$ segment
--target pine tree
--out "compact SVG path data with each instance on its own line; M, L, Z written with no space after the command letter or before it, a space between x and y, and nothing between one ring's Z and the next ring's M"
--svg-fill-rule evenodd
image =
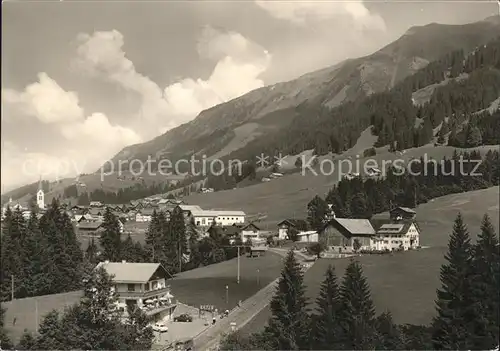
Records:
M470 293L471 259L472 249L467 228L463 221L462 215L459 213L455 221L452 234L448 246L448 253L444 256L447 263L442 266L440 275L442 286L437 292L437 299L436 303L437 315L433 321L433 343L435 349L458 350L470 349L471 332L470 319L470 308L471 300Z
M371 218L371 210L370 212L368 201L365 194L363 192L359 192L352 198L350 206L351 217L356 218Z
M314 321L313 341L311 346L315 349L322 350L336 349L336 343L338 335L338 316L340 304L339 297L339 291L336 274L333 266L330 265L325 274L325 278L321 285L319 295L316 301L317 306Z
M373 303L368 285L362 271L361 265L356 261L351 261L346 270L340 290L340 305L339 314L340 334L339 341L344 349L361 350L365 350L372 349L376 342L375 317L375 312Z
M498 291L500 291L500 266L499 241L489 217L485 215L482 222L481 228L481 232L478 236L477 244L473 248L472 277L470 281L472 285L471 291L473 300L471 308L475 314L474 322L473 349L487 350L494 349L499 343L499 331L500 327L499 318L500 308Z
M377 339L375 349L380 350L404 350L405 348L401 331L399 327L394 323L391 312L385 312L378 316L375 322L375 326L377 333Z
M5 312L6 310L4 308L0 307L0 347L3 349L7 349L7 350L12 348L12 344L9 338L5 329Z
M271 301L270 306L272 315L265 331L269 334L276 349L295 350L308 348L309 338L309 326L307 305L307 301L305 295L305 288L301 268L294 255L293 251L290 251L285 259L285 263L278 284L277 290Z
M26 296L38 296L50 291L50 286L48 286L47 277L52 272L47 272L44 268L46 264L47 258L46 256L47 244L45 236L41 232L39 226L39 222L35 211L32 211L29 218L27 228L26 238L24 242L24 250L26 254L23 264L24 274L25 277L30 277L30 279L25 279L24 285Z
M154 339L154 334L147 315L140 309L135 306L128 306L128 317L125 326L125 338L124 342L130 350L150 350Z
M176 207L172 212L169 224L169 229L171 237L171 242L172 244L169 249L171 250L171 256L175 258L174 262L172 262L176 268L176 272L183 268L178 266L182 261L182 255L187 253L186 229L184 215L182 210L180 207Z
M326 214L328 210L328 206L325 200L318 196L316 196L307 204L307 211L308 213L307 220L311 228L319 232L322 228L324 224Z
M100 237L100 244L103 249L102 256L107 260L113 262L117 262L121 260L121 239L120 228L117 217L113 214L109 208L106 209L104 216L104 220L102 226L104 229Z
M39 334L36 340L34 350L62 350L67 349L66 344L64 332L62 330L62 324L59 311L53 310L46 315L42 321L39 326L38 332Z
M474 124L469 124L466 130L465 141L466 139L466 146L469 147L474 147L478 146L482 144L482 136L480 131L478 127Z
M25 329L16 348L18 350L35 350L36 348L36 338L34 337L32 333Z
M18 298L24 292L23 283L23 264L25 255L23 243L26 233L26 223L20 210L15 208L14 212L7 208L2 226L1 265L2 301L10 300L12 291L11 282L14 279L14 298Z
M99 262L98 255L98 248L93 237L91 239L86 250L85 256L88 262L89 262L95 265L96 264Z

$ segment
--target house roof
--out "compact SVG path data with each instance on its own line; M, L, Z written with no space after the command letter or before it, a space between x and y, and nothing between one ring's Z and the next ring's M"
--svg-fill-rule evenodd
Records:
M406 207L397 207L390 211L391 212L398 210L400 210L410 214L416 214L416 213L413 209Z
M247 224L245 226L245 224L241 226L241 230L246 230L250 227L256 228L255 229L260 231L260 228L256 225L253 223L249 223Z
M142 215L151 216L155 211L155 209L153 208L146 208L142 209L138 212Z
M95 268L103 267L107 272L109 274L114 276L113 279L114 282L134 283L146 283L157 270L162 266L158 263L142 263L120 262L100 262Z
M89 230L96 230L102 225L102 221L81 221L83 222L79 222L77 226L78 229Z
M177 205L184 211L191 211L189 212L193 213L193 211L198 212L202 212L203 210L200 206L194 205L189 205L179 204L181 205Z
M283 224L288 224L300 231L307 231L308 227L309 227L307 221L302 219L286 219L276 224L279 226L281 226Z
M420 233L420 228L416 222L411 220L401 221L396 222L391 220L379 220L374 223L377 234L406 234L413 223L417 229Z
M335 221L343 227L348 232L353 235L375 235L375 230L371 223L368 219L358 219L338 218L334 218L329 222Z
M103 215L105 211L103 209L97 208L90 208L88 212L89 214L94 215Z

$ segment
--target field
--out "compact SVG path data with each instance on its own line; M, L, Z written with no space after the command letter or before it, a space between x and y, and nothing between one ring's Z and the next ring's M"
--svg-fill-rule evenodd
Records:
M198 306L204 304L212 304L221 311L235 307L239 300L243 301L274 280L280 273L282 265L282 257L270 252L260 257L249 258L245 256L240 257L240 284L237 284L237 260L235 259L181 273L168 282L176 299L185 304L193 306ZM37 314L39 323L47 313L54 309L61 311L66 307L78 302L83 293L78 291L67 293L42 296L34 298L17 299L12 302L3 303L2 307L7 308L5 324L11 338L17 340L26 328L34 333L36 329ZM228 303L226 303L226 284L228 288Z
M193 306L198 306L201 304L208 304L213 305L220 310L230 309L236 306L239 300L243 301L252 295L278 277L282 267L282 257L271 252L267 252L264 256L250 258L245 255L240 257L240 284L237 284L237 259L234 259L205 267L181 273L173 279L169 281L173 293L176 298L183 303ZM226 303L226 286L228 286L228 303Z
M54 309L61 311L66 307L70 306L79 301L83 293L79 291L67 293L48 295L31 298L19 299L12 301L2 303L2 307L7 309L5 317L5 326L12 340L16 340L20 337L25 329L33 332L36 330L37 322L40 323L45 315Z
M364 158L355 159L357 154L362 153L362 147L356 146L339 157L334 155L321 158L334 158L335 173L328 175L322 175L318 171L318 175L295 173L274 180L236 189L202 194L193 194L184 198L187 203L198 205L205 209L237 209L245 211L250 216L260 214L268 215L260 224L262 230L274 230L277 222L286 218L306 218L306 204L316 195L324 196L338 181L342 174L350 172L358 172L362 174ZM378 154L372 158L382 170L383 159L386 162L400 158L407 161L425 155L429 158L440 160L445 156L452 157L455 148L445 146L440 147L428 146L406 150L404 154L399 156L388 152L383 148L378 150ZM498 149L498 146L476 148L484 154L490 149ZM353 169L349 170L349 164L340 160L351 156ZM329 167L325 165L325 172L329 171Z
M421 239L422 246L429 246L418 251L408 252L386 256L365 256L359 257L372 292L372 296L378 312L391 311L396 322L405 323L425 324L431 321L434 314L434 304L436 290L439 286L439 271L441 266L454 219L459 211L463 214L471 235L475 241L483 214L488 212L498 232L499 214L499 187L487 189L442 197L418 207L417 212L417 220L422 230ZM321 259L305 274L305 283L307 287L307 294L311 301L315 299L326 268L330 264L334 265L338 276L343 275L348 259ZM260 330L266 323L270 313L267 308L243 328L243 332L248 333Z

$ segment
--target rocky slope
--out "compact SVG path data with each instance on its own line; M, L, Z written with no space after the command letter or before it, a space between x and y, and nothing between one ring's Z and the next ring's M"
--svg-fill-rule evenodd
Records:
M463 49L466 53L500 35L500 17L496 16L479 22L463 25L445 25L433 23L425 26L410 28L402 37L371 55L361 58L348 60L333 66L304 75L294 80L260 88L250 92L240 97L201 112L194 120L171 130L146 143L126 147L113 158L114 163L119 160L146 159L148 155L156 159L167 158L173 160L193 154L201 154L220 157L245 146L249 141L266 136L268 131L286 127L294 115L293 109L306 101L332 107L387 89L396 83L429 63L454 50Z

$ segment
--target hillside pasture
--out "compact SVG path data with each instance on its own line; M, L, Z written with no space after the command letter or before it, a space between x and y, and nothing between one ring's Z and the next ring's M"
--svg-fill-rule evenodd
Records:
M278 277L282 267L282 257L272 252L268 252L264 255L259 257L248 257L244 255L240 257L240 284L237 283L237 258L230 260L185 272L177 275L168 282L176 299L188 305L194 306L205 305L213 305L221 311L234 308L240 300L242 301L253 295L262 288ZM228 303L226 303L226 285L228 288Z
M499 186L487 189L459 194L450 195L438 198L417 208L417 220L422 231L421 238L422 249L389 255L365 255L357 258L362 265L371 289L373 299L378 313L390 310L396 323L404 323L425 324L429 323L434 315L435 309L434 301L436 297L436 290L440 285L439 276L440 268L443 263L449 237L452 231L453 222L460 211L469 229L472 239L476 240L483 214L488 213L498 233L499 213ZM307 294L312 304L317 296L326 269L331 263L334 267L339 278L343 275L349 259L319 259L306 274L304 280L307 287ZM250 333L262 330L271 314L267 307L242 329L244 333Z
M405 150L405 154L399 155L389 152L382 148L377 151L377 155L368 158L356 157L360 154L351 150L340 156L324 156L322 160L331 157L334 168L333 174L329 174L331 167L326 163L324 167L324 174L316 167L317 176L308 170L285 175L283 177L241 188L202 194L192 194L184 198L187 203L198 205L205 209L236 209L245 211L249 215L266 214L267 218L261 223L262 229L273 230L279 221L286 218L306 218L306 204L316 195L324 196L340 179L344 175L350 172L364 173L364 164L368 167L375 165L382 170L392 162L399 159L405 162L424 156L428 159L442 160L444 156L450 159L456 149L452 147L427 145L422 147ZM499 146L484 146L473 149L461 149L461 151L468 151L477 150L484 154L490 150L497 150ZM360 153L365 149L364 145L357 148Z

